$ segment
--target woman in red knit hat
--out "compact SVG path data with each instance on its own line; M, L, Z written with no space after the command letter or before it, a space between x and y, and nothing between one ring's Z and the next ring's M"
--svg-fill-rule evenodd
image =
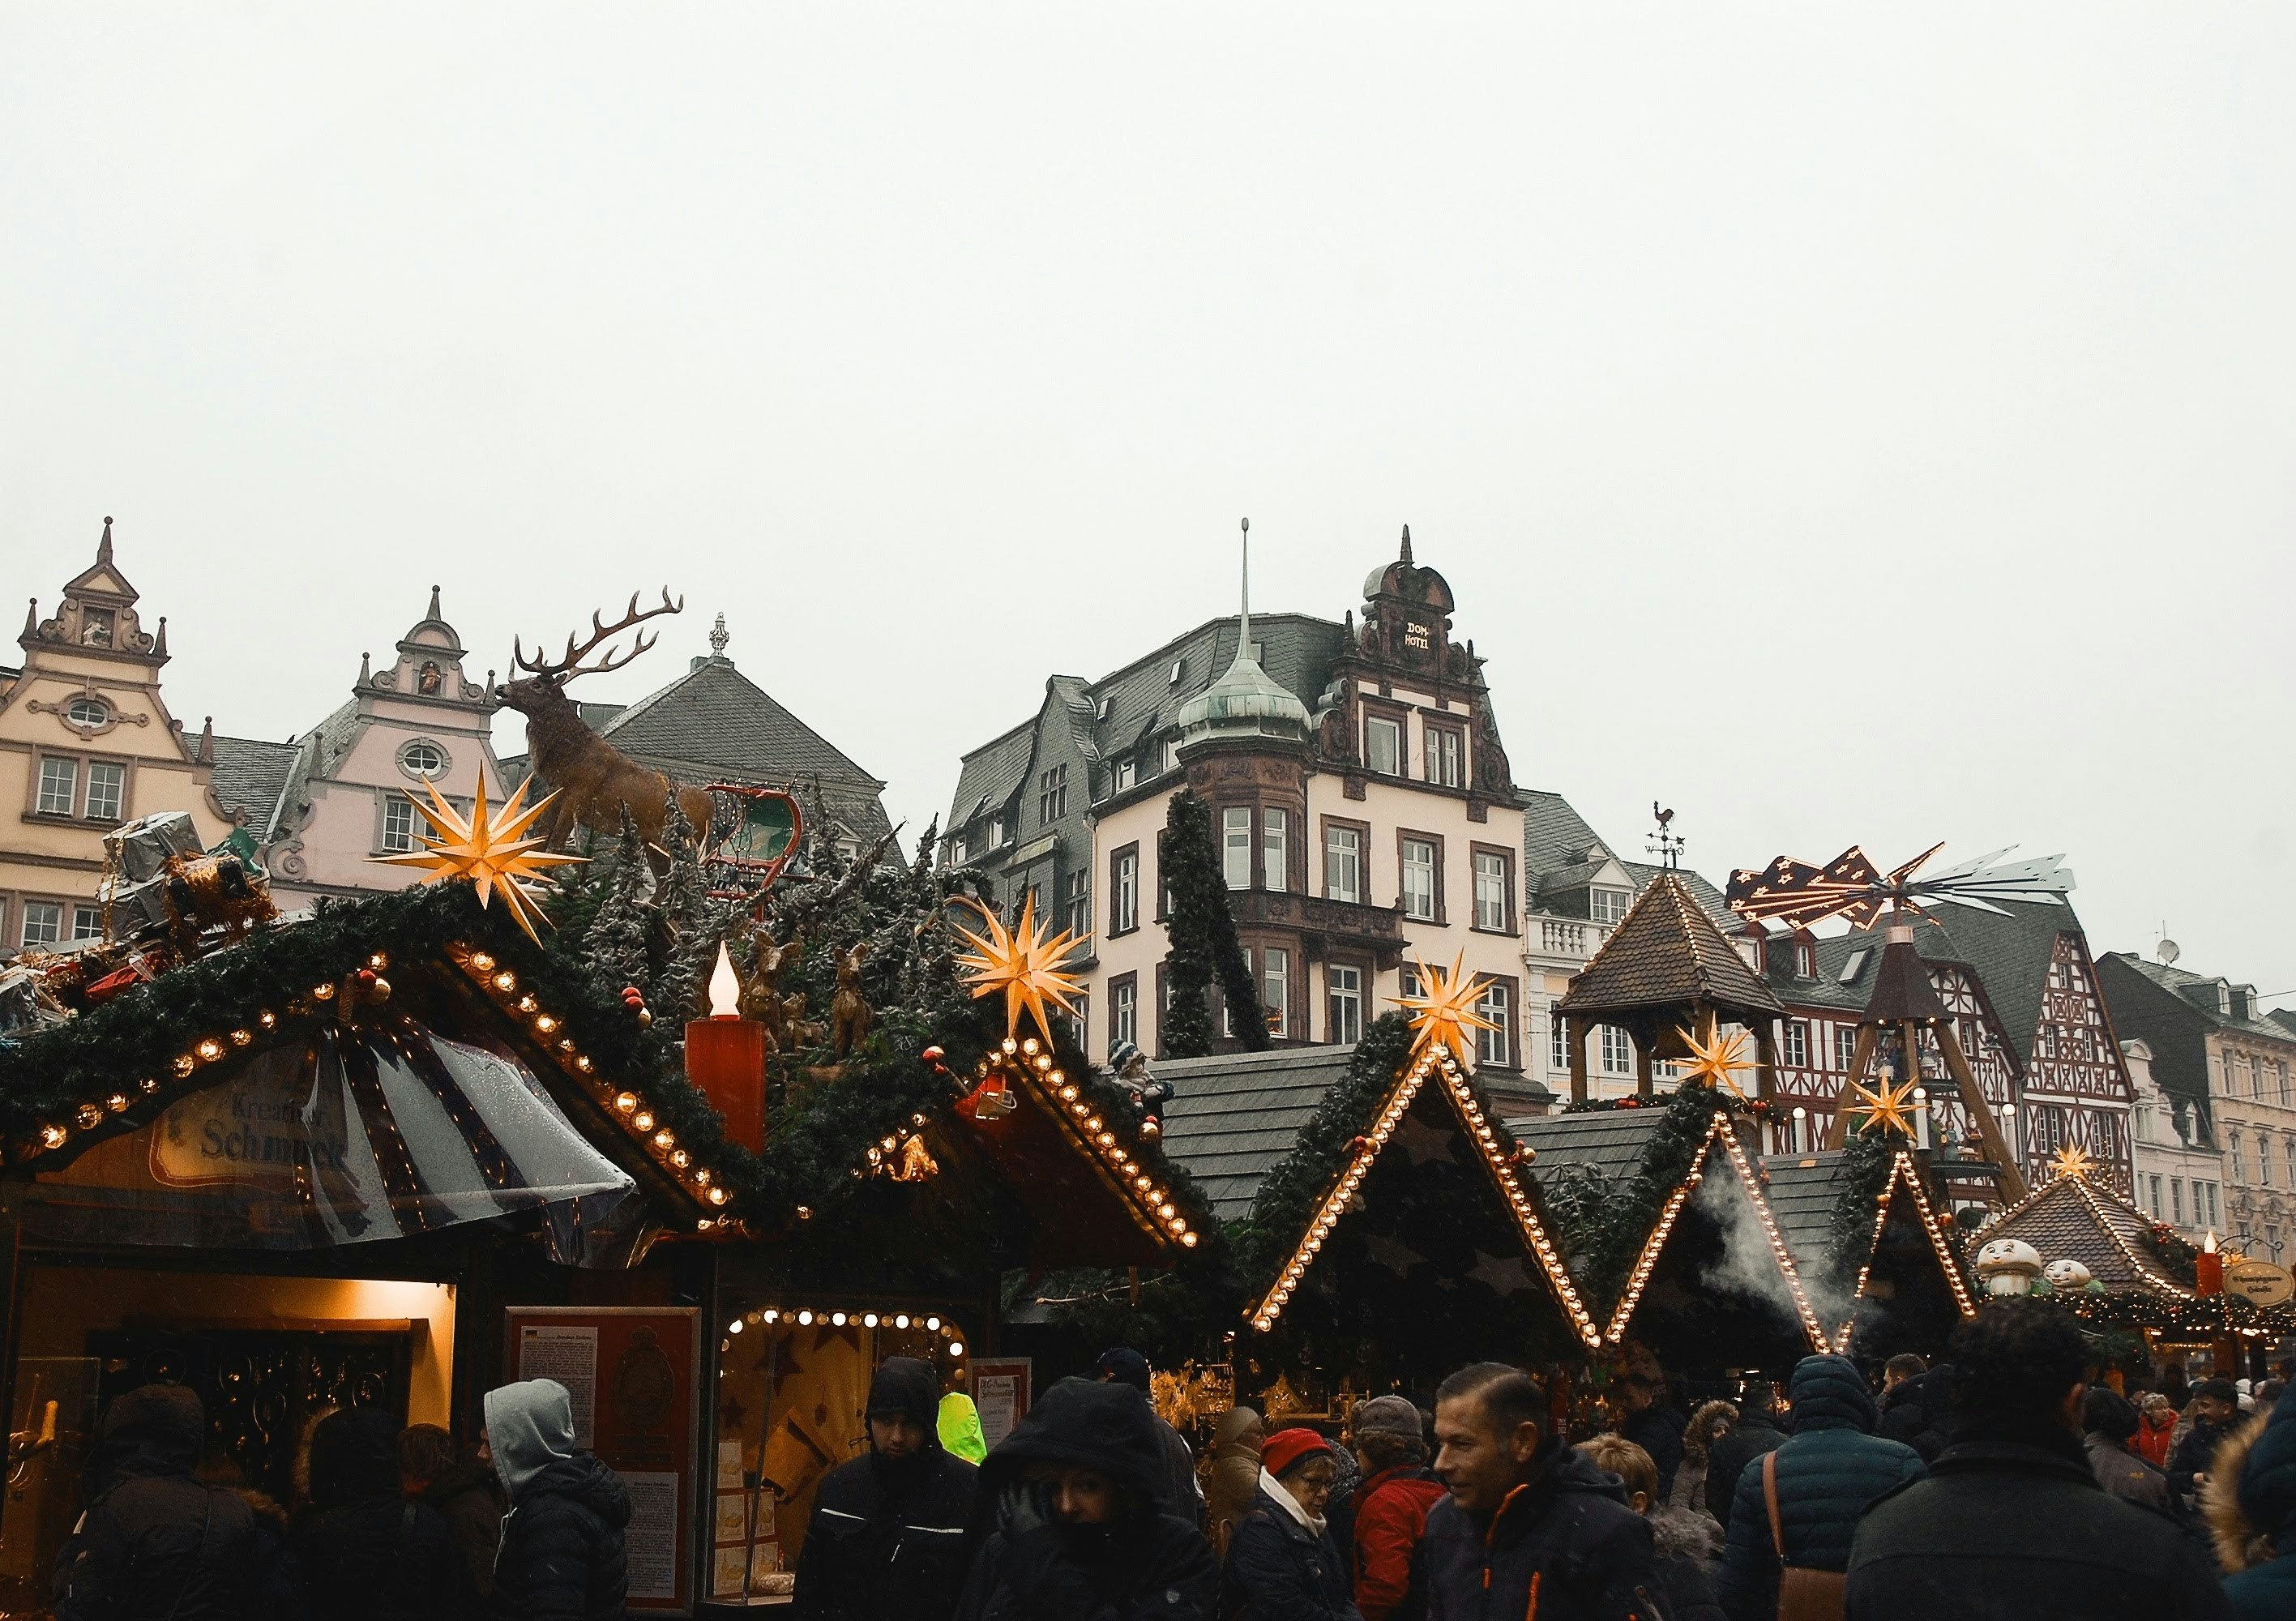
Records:
M1281 1617L1286 1621L1362 1621L1353 1604L1345 1565L1327 1527L1324 1513L1338 1471L1336 1457L1325 1438L1312 1430L1293 1427L1267 1437L1262 1446L1259 1490L1230 1540L1222 1576L1222 1616L1229 1621L1257 1621Z

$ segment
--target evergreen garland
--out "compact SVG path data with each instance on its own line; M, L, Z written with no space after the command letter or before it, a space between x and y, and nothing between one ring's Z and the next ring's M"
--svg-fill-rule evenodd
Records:
M1580 1179L1566 1174L1534 1175L1556 1223L1554 1236L1569 1258L1569 1266L1589 1303L1614 1304L1668 1200L1690 1173L1716 1111L1734 1106L1726 1093L1710 1086L1681 1086L1661 1101L1621 1101L1575 1106L1568 1112L1595 1112L1611 1109L1637 1108L1656 1110L1659 1120L1639 1158L1634 1174L1621 1187L1608 1178Z
M1166 1054L1175 1059L1205 1056L1212 1052L1214 1036L1208 991L1218 976L1236 1042L1246 1051L1263 1051L1269 1045L1261 993L1244 959L1235 929L1210 808L1190 790L1182 790L1168 801L1167 823L1159 839L1159 873L1170 904L1167 925L1169 949L1164 962L1168 1004L1163 1014L1162 1045Z
M1842 1175L1831 1216L1826 1278L1845 1290L1853 1286L1873 1248L1878 1203L1889 1187L1898 1144L1882 1133L1861 1132L1851 1134L1843 1151Z
M602 995L616 996L626 987L648 988L651 971L648 949L650 911L642 896L652 888L652 874L645 859L644 847L627 806L621 809L620 831L614 856L588 870L599 876L603 893L586 926L580 929L582 953Z

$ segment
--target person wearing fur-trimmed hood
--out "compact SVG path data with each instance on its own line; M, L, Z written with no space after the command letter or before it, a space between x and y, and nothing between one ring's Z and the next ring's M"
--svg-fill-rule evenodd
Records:
M2284 1393L2269 1412L2251 1417L2220 1444L2202 1491L2202 1507L2223 1567L2229 1574L2223 1584L2225 1594L2242 1621L2296 1616L2296 1388Z

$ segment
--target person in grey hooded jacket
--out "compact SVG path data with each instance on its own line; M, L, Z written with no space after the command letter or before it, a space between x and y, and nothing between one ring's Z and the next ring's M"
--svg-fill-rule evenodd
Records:
M564 1387L551 1379L534 1379L510 1384L486 1393L483 1408L493 1460L510 1505L495 1567L494 1612L506 1621L622 1621L627 1588L623 1535L630 1514L627 1493L617 1474L592 1453L576 1451L570 1398Z

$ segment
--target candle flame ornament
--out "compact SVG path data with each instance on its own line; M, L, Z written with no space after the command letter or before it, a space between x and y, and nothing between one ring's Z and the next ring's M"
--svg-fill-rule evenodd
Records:
M1053 1039L1046 1008L1048 1003L1074 1018L1082 987L1075 976L1062 966L1090 937L1068 933L1046 934L1036 923L1033 892L1025 899L1017 929L1008 930L991 909L969 896L955 897L980 914L986 926L985 935L957 928L955 932L976 949L956 958L976 999L1002 992L1005 1000L1008 1041L1017 1034L1021 1011L1027 1009L1046 1041Z
M1734 1080L1735 1074L1756 1068L1758 1064L1744 1056L1750 1039L1742 1029L1721 1035L1717 1021L1710 1014L1705 1021L1703 1039L1685 1027L1677 1028L1690 1055L1685 1064L1682 1085L1724 1088L1743 1100L1746 1095Z
M1470 1029L1494 1030L1497 1026L1476 1011L1473 1004L1480 990L1480 982L1462 972L1463 952L1447 975L1440 969L1414 962L1423 988L1420 994L1395 997L1396 1003L1409 1012L1414 1060L1439 1046L1449 1051L1464 1068L1472 1071L1475 1056Z
M466 821L440 793L434 781L423 780L431 801L427 805L410 790L406 796L431 827L422 850L368 858L380 864L420 866L431 869L435 879L465 879L475 886L481 906L488 906L497 885L514 920L538 946L536 924L543 891L551 884L546 867L584 862L586 857L545 851L543 838L527 836L527 830L557 796L554 791L529 806L521 806L528 784L522 781L490 818L481 774L472 815Z
M1865 1107L1866 1121L1860 1128L1861 1133L1874 1130L1877 1126L1884 1131L1896 1131L1910 1138L1913 1133L1911 1096L1915 1086L1909 1082L1894 1086L1883 1080L1873 1088L1853 1085L1852 1091Z

